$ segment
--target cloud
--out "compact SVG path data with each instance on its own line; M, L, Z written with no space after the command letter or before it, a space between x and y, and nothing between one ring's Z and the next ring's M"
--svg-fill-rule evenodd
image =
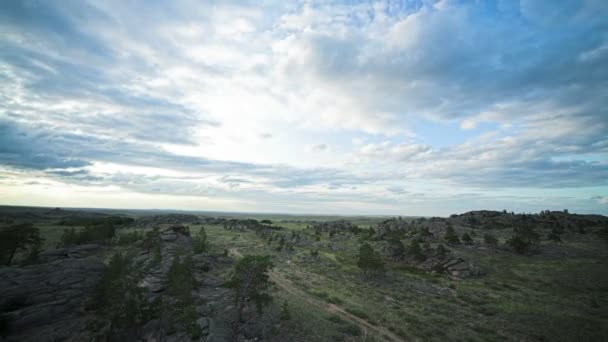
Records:
M320 144L316 144L309 147L311 151L316 152L321 152L325 151L329 149L329 146L326 144L322 143Z
M24 127L19 126L13 122L0 118L0 160L1 164L20 168L35 169L40 170L54 168L76 168L89 165L89 162L78 158L73 155L73 149L69 146L77 146L86 143L86 141L77 136L68 134L62 136L58 136L48 131L34 131ZM61 148L54 148L60 144Z
M608 136L606 82L608 78L608 6L600 1L547 1L350 3L346 4L317 1L298 3L204 3L182 0L166 3L68 1L60 6L43 0L0 3L0 170L9 174L5 184L24 184L15 179L38 178L76 186L116 187L140 193L238 198L278 205L292 202L295 209L314 208L314 203L333 203L336 210L355 207L397 211L408 203L442 204L457 209L465 197L472 205L507 192L529 191L514 197L526 205L540 205L555 199L594 211L598 207L587 191L602 191L608 184ZM461 139L447 139L441 127L454 127ZM415 131L421 122L429 122L426 129ZM450 194L443 197L428 196L439 191ZM554 190L554 196L532 195Z
M402 162L422 158L433 150L430 146L412 143L394 144L386 140L385 142L376 144L374 143L361 146L354 154L354 158L359 161L367 161L371 160L376 161L391 161Z
M608 205L608 196L602 196L596 195L591 197L592 200L596 200L599 204Z

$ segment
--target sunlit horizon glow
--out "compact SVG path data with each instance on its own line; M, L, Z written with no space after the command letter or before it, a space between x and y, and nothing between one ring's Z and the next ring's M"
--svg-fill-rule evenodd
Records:
M310 214L442 216L477 209L531 212L568 209L572 212L608 214L608 4L604 1L462 1L346 2L312 1L295 2L197 1L24 1L5 1L0 4L0 205L194 210Z

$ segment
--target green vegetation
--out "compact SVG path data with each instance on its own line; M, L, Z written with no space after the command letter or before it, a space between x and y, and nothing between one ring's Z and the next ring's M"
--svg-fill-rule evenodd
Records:
M408 254L416 259L416 260L420 261L424 261L426 258L420 245L420 244L417 239L412 239L408 247Z
M522 254L527 253L533 251L539 247L540 241L540 234L537 233L532 226L528 225L523 226L513 227L513 236L505 243L508 245L517 253Z
M93 300L93 306L99 314L110 322L111 330L115 333L125 333L130 336L136 335L136 327L147 319L146 315L148 308L143 299L143 289L137 286L141 278L141 273L137 268L132 266L130 262L131 256L120 253L116 253L110 259L107 270L98 284L96 290Z
M36 261L43 241L40 235L39 229L33 225L28 223L18 224L3 228L0 231L0 262L5 265L11 265L17 253L25 253L24 262L28 263Z
M460 244L460 239L452 226L450 226L452 225L448 226L444 235L444 240L450 245L456 245Z
M493 248L497 247L499 243L497 238L490 234L485 234L484 237L484 243Z
M461 238L462 242L466 245L472 245L474 241L473 240L471 236L467 233L464 233Z
M168 273L168 279L167 290L169 295L173 297L175 301L170 307L170 311L173 312L173 317L178 318L176 323L184 324L186 330L194 340L202 336L202 332L200 328L196 323L197 316L196 309L193 304L193 299L191 293L197 286L197 283L193 276L193 265L192 258L189 254L184 256L176 255Z
M117 229L112 224L105 224L103 225L90 226L79 230L75 228L70 228L64 229L60 239L60 246L66 247L83 244L91 242L105 242L114 238Z
M562 242L562 238L561 237L564 232L564 231L563 227L559 226L553 226L550 232L547 236L548 239L555 242Z
M129 245L144 238L144 233L139 231L135 230L133 231L123 232L119 234L118 235L117 244L120 245Z
M364 243L360 248L357 263L358 267L363 270L364 274L373 273L380 273L384 272L384 263L381 257L374 250L372 246L368 243Z
M405 254L405 248L401 240L395 237L393 237L388 240L388 249L389 255L393 258L398 260L402 258Z
M260 313L264 308L272 299L268 291L272 283L269 277L269 272L274 266L269 255L258 256L248 255L238 261L230 278L226 283L226 287L233 289L235 296L235 301L236 313L234 321L232 322L233 334L236 336L241 328L241 324L243 317L243 311L249 301L253 302Z
M140 327L151 318L157 318L172 336L204 339L208 329L201 331L197 319L205 316L217 324L230 323L235 336L280 341L383 341L388 333L404 340L442 341L447 340L494 341L515 340L544 340L548 341L603 340L608 336L608 317L605 312L608 305L608 271L607 226L584 223L584 235L570 217L552 213L525 215L490 212L444 218L334 218L326 223L314 217L268 216L233 216L218 218L200 217L200 223L191 224L192 249L177 252L159 237L159 230L132 226L118 229L114 241L97 257L108 258L107 251L122 251L111 257L109 268L97 291L107 298L91 305L109 322L117 340L129 340L127 324ZM149 304L139 293L136 285L142 283L142 274L167 269L164 291L156 293L157 301ZM456 268L474 266L482 271L463 276L446 269L456 261ZM222 281L234 292L234 300L225 288L216 289ZM74 237L87 227L73 226ZM360 276L382 271L382 277ZM171 267L155 267L164 259ZM43 231L51 226L37 225ZM159 229L172 229L169 223ZM189 243L181 236L178 241Z
M287 301L284 301L281 307L280 318L281 321L291 320L291 314Z
M205 227L201 227L198 234L194 236L192 241L193 247L193 253L198 254L205 253L208 249L208 240L206 232L204 228Z
M123 226L131 224L135 221L131 218L127 217L109 216L103 216L99 217L74 217L62 220L58 224L62 226L72 226L76 227L85 226L93 227L100 226Z

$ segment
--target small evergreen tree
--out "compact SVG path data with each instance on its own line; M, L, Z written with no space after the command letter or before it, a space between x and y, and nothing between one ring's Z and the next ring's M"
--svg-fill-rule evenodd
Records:
M417 261L422 261L426 259L426 256L423 254L422 249L417 239L412 239L409 246L408 247L408 254L414 257Z
M462 242L467 245L471 245L473 244L473 240L469 234L468 233L464 233L462 236Z
M554 225L551 230L549 234L547 236L548 239L555 242L562 242L561 236L563 233L563 228L559 226L555 225Z
M40 236L39 229L28 223L24 223L2 228L0 231L0 263L10 266L15 256L19 252L28 252L26 259L26 261L34 261L37 257L39 251L44 240Z
M455 245L460 244L460 240L453 227L451 226L452 225L448 226L444 235L444 239L447 243L451 245Z
M498 244L498 240L493 235L489 234L485 234L484 237L484 243L493 248L495 248Z
M280 318L281 321L290 320L291 318L291 313L290 313L287 301L284 301L281 307Z
M441 257L445 257L448 253L448 251L443 244L439 244L437 247L436 252L437 255Z
M193 253L198 254L205 253L208 249L208 240L206 232L204 227L201 227L199 233L196 237L193 238L192 243Z
M316 250L310 250L310 252L309 252L311 257L316 259L317 257L318 259L319 254L318 250L314 249Z
M179 255L175 256L167 274L167 293L175 299L175 302L171 305L169 309L173 318L177 318L180 323L184 325L186 329L193 339L202 336L202 331L196 322L197 318L196 308L193 303L192 291L197 287L197 283L193 275L194 266L191 255L187 254L183 256Z
M135 327L144 321L144 306L143 289L137 285L140 277L138 270L133 267L129 262L131 257L120 253L116 253L111 258L107 269L100 281L98 283L93 298L93 303L98 313L109 321L110 325L110 330L115 333L120 332L126 332L132 335L135 334Z
M64 229L60 239L59 247L65 247L72 246L78 244L78 235L75 229L76 228L66 228L68 229Z
M363 270L364 274L366 274L370 271L377 272L384 272L384 264L380 256L373 250L372 246L368 243L364 243L360 248L358 257L357 266Z
M284 247L285 243L285 240L283 236L281 235L278 241L278 245L276 249L278 251L282 251Z
M253 256L249 255L238 261L232 274L225 286L232 289L235 293L235 306L236 308L235 317L232 323L233 333L236 337L241 327L243 312L248 302L253 302L260 313L264 306L268 304L272 299L268 291L271 285L269 273L273 266L269 255L259 256Z
M506 244L513 248L516 253L523 254L531 251L539 247L540 241L540 235L534 230L532 226L528 225L521 225L523 226L513 227L513 234L511 238L507 240Z

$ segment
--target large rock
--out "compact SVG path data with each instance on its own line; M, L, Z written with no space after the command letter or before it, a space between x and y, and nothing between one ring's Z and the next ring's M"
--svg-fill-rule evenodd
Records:
M53 249L42 252L39 256L39 260L44 263L53 261L55 260L72 258L70 259L80 259L92 256L99 253L107 247L97 244L85 244L72 247Z
M444 255L431 255L421 262L415 263L413 266L421 270L445 273L451 277L451 278L460 279L466 278L472 276L478 276L482 274L481 269L462 258L459 257L451 253Z
M74 341L91 339L90 333L87 329L87 323L89 318L84 309L85 302L92 294L96 284L102 276L106 267L101 261L90 259L78 259L66 258L43 264L22 267L6 267L0 268L0 306L5 316L9 321L9 336L6 340L25 341L52 341L63 340Z
M187 227L176 225L161 231L156 242L160 246L161 256L161 262L157 265L153 265L140 284L140 286L146 288L151 293L158 293L163 292L166 286L167 274L173 262L174 257L180 250L189 251L192 249L192 238ZM153 251L146 251L142 256L142 264L150 263L153 258Z

